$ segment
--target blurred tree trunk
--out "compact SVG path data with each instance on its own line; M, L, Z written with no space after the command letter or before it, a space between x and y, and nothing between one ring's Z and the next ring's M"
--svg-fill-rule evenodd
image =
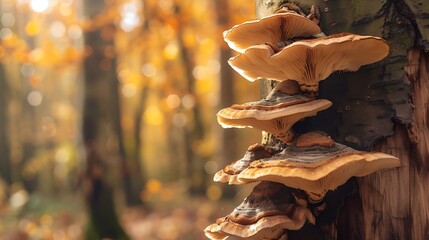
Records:
M204 168L204 160L196 153L195 148L204 138L205 130L202 118L201 107L195 87L196 80L193 74L193 70L195 66L194 60L192 54L184 42L184 31L183 27L188 24L183 20L186 13L182 12L181 6L177 4L175 5L176 15L178 20L177 31L177 37L180 54L184 68L186 83L186 93L195 98L195 105L191 108L192 118L184 128L184 136L185 158L187 161L187 168L185 172L185 176L190 176L191 182L191 188L190 190L192 194L204 194L205 192L208 179L205 179Z
M85 45L92 50L90 55L85 60L84 64L85 88L83 118L83 139L87 154L86 159L87 166L85 176L86 198L89 215L88 227L86 237L88 239L101 239L105 238L120 239L128 239L119 222L114 201L114 193L111 178L113 178L111 165L121 165L121 175L125 192L127 196L131 190L125 159L119 120L120 116L119 108L118 83L116 76L115 60L107 57L104 52L113 50L113 36L115 29L113 25L109 25L85 33ZM105 7L105 2L101 0L83 2L87 17L92 18L102 11ZM120 164L108 153L119 154Z
M356 192L346 198L336 217L332 219L323 214L318 218L315 228L306 226L304 230L291 233L289 239L345 239L362 240L409 239L418 240L429 239L429 111L428 107L429 97L429 32L428 25L429 3L421 1L401 0L374 1L370 0L355 1L343 0L334 1L317 0L300 0L295 2L307 12L311 4L317 3L322 14L320 26L326 35L342 32L348 32L364 35L382 36L392 48L388 57L379 63L364 67L354 73L335 73L321 83L319 97L331 100L334 104L329 110L319 113L317 117L305 121L295 129L301 131L314 129L325 131L338 142L360 149L381 151L399 157L402 167L392 170L382 171L358 179ZM280 0L256 0L258 18L270 14L279 6ZM262 90L265 95L272 86L272 82L263 82ZM334 195L334 191L328 194L327 198Z
M1 156L0 165L0 176L5 182L9 186L12 182L12 169L10 155L10 141L8 129L8 119L9 113L8 115L9 96L10 98L9 92L9 88L8 84L2 64L0 64L0 124L0 152Z
M219 89L220 93L219 98L219 110L231 106L234 102L235 97L234 90L233 72L231 67L227 63L231 55L231 51L226 43L222 43L220 48L219 59L221 65L220 74L220 85ZM228 164L237 157L236 131L233 129L225 129L221 128L220 133L220 145L221 151L219 151L221 155L222 166ZM229 26L229 16L230 12L228 2L228 0L221 0L213 2L216 7L217 21L218 25L220 29L227 29Z
M230 106L234 104L235 96L234 92L233 70L227 63L231 55L231 51L222 38L218 41L221 42L219 56L220 69L219 84L219 110ZM237 137L237 132L240 129L226 129L219 127L219 145L218 155L220 158L220 166L225 166L229 164L233 161L240 158L236 143ZM216 8L216 11L218 28L224 30L230 27L229 16L231 11L229 7L228 0L217 0L212 2ZM236 188L223 185L224 197L233 196L236 194ZM222 37L222 34L217 34L221 37Z

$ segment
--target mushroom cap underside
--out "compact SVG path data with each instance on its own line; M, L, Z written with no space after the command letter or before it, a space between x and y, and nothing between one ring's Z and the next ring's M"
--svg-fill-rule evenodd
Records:
M244 52L244 50L253 45L262 44L268 42L279 42L298 37L309 37L321 33L320 27L317 24L301 15L293 13L278 13L256 20L247 21L234 26L223 33L224 39L233 50L240 52Z
M248 121L252 121L250 119L261 120L270 120L282 117L286 117L296 115L307 115L305 114L315 115L319 111L329 108L333 104L329 100L323 99L319 99L311 101L302 103L283 107L275 107L271 109L240 109L226 108L221 110L217 113L218 121L223 127L227 127L240 126L233 123L236 119L238 123L242 118L245 122L246 120L243 119L249 119ZM228 126L230 122L232 126ZM248 125L244 125L241 127L245 127Z
M371 36L361 36L353 34L336 34L331 36L308 40L297 41L285 47L280 52L275 53L271 47L267 45L256 45L248 48L244 53L232 58L228 61L232 68L249 81L254 81L260 78L266 78L279 81L288 80L296 80L302 85L312 86L317 85L319 81L326 79L333 71L356 71L363 65L374 63L381 60L387 56L389 52L389 46L382 38Z
M316 220L308 208L299 206L295 202L295 198L293 194L294 190L280 183L265 181L267 182L261 182L255 186L249 196L245 198L243 202L231 213L225 217L217 219L216 223L209 226L205 229L206 236L216 239L222 239L228 235L237 236L247 239L264 239L267 237L273 237L273 232L279 233L279 229L286 229L295 230L300 229L307 220L314 224Z
M291 128L295 123L305 118L306 117L315 116L319 111L324 110L331 106L331 102L324 99L319 99L308 102L285 107L286 108L277 108L269 111L265 110L252 109L248 110L238 110L230 108L223 109L217 113L217 117L218 123L224 128L242 128L246 127L255 128L271 133L277 138L285 143L289 143L293 139L293 134Z
M321 161L306 163L302 162L290 161L286 159L269 161L268 159L254 161L248 168L244 170L238 175L237 179L242 182L265 181L272 181L281 183L293 188L301 189L309 193L319 194L323 196L328 190L332 190L343 184L349 179L354 176L364 176L381 169L397 167L400 165L398 158L384 153L374 152L366 153L358 152L356 153L348 153L326 159Z
M230 221L226 221L219 223L215 223L208 226L204 231L206 236L211 239L224 239L229 236L236 236L245 239L252 239L256 240L265 239L274 239L283 235L285 229L294 230L300 230L307 220L307 216L302 216L305 215L312 216L310 211L306 208L296 207L299 208L296 215L292 218L282 215L271 216L262 218L255 223L248 225L244 225L236 223ZM308 221L315 222L314 217Z

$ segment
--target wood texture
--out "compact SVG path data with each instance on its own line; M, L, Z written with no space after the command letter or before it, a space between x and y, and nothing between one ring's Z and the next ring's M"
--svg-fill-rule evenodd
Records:
M346 199L339 210L334 223L330 223L329 217L319 219L319 224L315 227L306 227L307 235L292 233L289 239L322 239L383 240L387 239L416 240L429 239L429 122L429 64L428 43L429 30L428 26L429 2L413 0L390 0L384 1L362 0L357 1L341 0L300 0L295 2L307 12L310 4L317 3L322 14L321 21L322 30L327 34L342 32L350 32L365 35L380 36L387 40L391 48L389 58L383 63L359 70L357 73L335 74L326 80L325 86L321 86L321 96L334 102L333 108L320 118L316 120L305 121L300 127L304 130L309 128L328 132L338 142L363 149L372 149L396 156L401 160L401 167L393 170L382 171L357 179L357 191ZM255 0L257 9L257 16L261 17L273 11L280 1ZM266 93L273 84L267 81L262 84L262 94ZM275 143L270 135L264 141L268 143ZM325 236L321 236L321 228Z

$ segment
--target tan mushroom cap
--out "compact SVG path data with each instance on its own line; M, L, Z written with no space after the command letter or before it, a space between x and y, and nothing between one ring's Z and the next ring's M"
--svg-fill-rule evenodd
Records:
M363 65L370 64L381 60L387 56L389 52L389 46L382 38L371 36L363 36L347 33L341 33L315 39L297 41L283 48L280 52L276 53L271 47L265 44L250 47L243 53L230 59L229 63L237 72L250 81L254 81L260 78L266 78L279 81L288 80L295 80L300 84L301 90L311 92L317 92L319 81L326 79L333 71L356 71Z
M298 230L308 221L314 224L315 218L307 207L298 206L294 201L293 190L279 183L269 182L262 182L255 186L252 192L232 213L225 217L217 219L216 223L208 226L204 231L207 237L211 239L223 239L229 236L236 236L245 239L276 239L283 235L285 229L294 230Z
M282 42L297 37L308 37L321 33L320 27L312 21L298 14L289 12L287 13L278 13L256 20L247 21L243 23L234 26L223 33L224 39L232 49L238 52L244 52L245 49L251 46L268 42Z
M233 128L231 127L242 128L246 127L257 128L269 132L282 141L288 143L292 140L293 136L291 128L295 123L306 117L315 116L318 112L326 109L332 105L332 104L329 100L323 99L312 100L306 96L300 95L289 95L280 93L278 94L273 94L271 99L264 99L260 101L239 105L233 105L232 107L223 109L217 113L217 118L220 125L225 128Z
M287 217L283 216L272 216L270 217L263 218L254 224L248 225L243 225L232 222L223 222L219 224L215 223L210 225L204 229L205 235L210 239L214 240L225 239L230 236L237 236L241 239L255 240L272 239L288 239L284 229L298 230L302 227L305 222L301 224L295 222L291 219Z
M259 159L272 157L273 153L272 149L261 144L254 144L249 147L243 157L240 159L231 163L224 168L218 171L215 175L213 180L216 182L222 182L230 184L244 184L237 180L237 175L243 170L248 167L251 162Z
M364 176L381 169L397 167L400 165L398 158L384 153L376 152L364 152L358 151L346 146L336 143L331 147L326 147L326 139L324 139L324 147L313 143L300 147L296 147L296 141L282 152L270 158L263 159L252 162L249 167L241 172L238 177L239 181L247 182L258 181L271 181L278 182L290 187L304 190L309 196L311 201L316 202L322 200L328 190L333 190L344 183L353 176Z

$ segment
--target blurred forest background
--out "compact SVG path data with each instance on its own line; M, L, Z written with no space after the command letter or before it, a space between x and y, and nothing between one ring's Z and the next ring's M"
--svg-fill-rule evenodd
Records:
M251 188L230 187L212 182L213 174L228 163L241 157L249 145L260 141L260 130L224 130L217 124L215 113L230 104L259 100L259 84L247 82L234 73L226 62L233 54L222 39L222 32L236 24L254 18L254 1L244 0L0 0L1 21L0 40L0 239L101 239L103 234L115 239L204 239L202 230L217 218L230 212L246 195Z

